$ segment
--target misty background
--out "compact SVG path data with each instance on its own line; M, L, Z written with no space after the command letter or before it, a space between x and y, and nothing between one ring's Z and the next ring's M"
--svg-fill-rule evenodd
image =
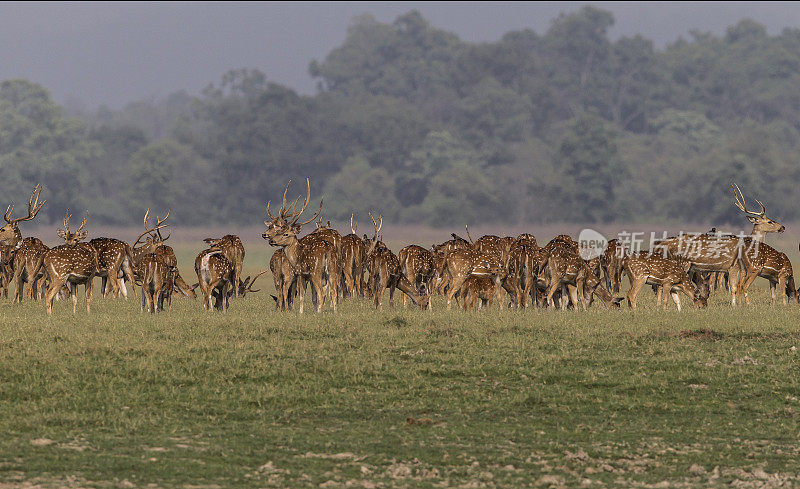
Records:
M311 177L313 201L325 194L324 214L342 228L352 211L363 220L369 210L395 222L459 227L466 223L651 222L740 223L742 218L731 204L730 181L737 181L747 195L762 200L775 220L799 219L800 167L797 163L800 98L800 5L792 3L639 3L617 2L496 3L362 2L336 3L77 3L0 3L0 195L20 207L37 181L43 181L48 202L39 219L55 222L67 209L88 208L98 224L138 225L144 208L172 208L173 223L258 225L265 217L264 202L279 200L287 179L294 178L292 196L301 192L305 176Z

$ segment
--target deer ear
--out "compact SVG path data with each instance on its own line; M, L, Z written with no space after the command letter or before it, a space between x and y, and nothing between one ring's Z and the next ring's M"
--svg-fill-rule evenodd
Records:
M76 234L77 241L78 240L82 240L86 238L88 234L88 232L86 231L81 231L81 232Z
M755 224L757 221L757 219L753 216L747 216L747 217L750 222Z
M57 235L61 238L63 239L67 239L67 236L65 231L59 228L57 231Z

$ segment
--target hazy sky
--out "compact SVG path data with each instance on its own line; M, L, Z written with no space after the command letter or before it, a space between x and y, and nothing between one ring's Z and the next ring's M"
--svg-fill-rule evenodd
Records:
M573 12L588 3L612 12L617 20L611 36L642 34L661 47L694 29L721 34L725 28L747 17L766 25L770 34L777 34L785 27L800 27L800 3L766 2L533 2L529 3L509 2L336 2L202 3L180 2L60 3L0 2L0 79L27 78L48 88L57 102L92 109L104 104L113 108L148 97L160 97L181 89L196 93L210 83L217 83L228 69L256 68L266 73L269 79L306 94L315 94L315 83L307 73L310 60L322 60L330 50L342 43L352 17L371 12L380 22L388 22L415 8L434 26L453 32L469 42L497 41L507 31L528 28L542 34L560 12Z

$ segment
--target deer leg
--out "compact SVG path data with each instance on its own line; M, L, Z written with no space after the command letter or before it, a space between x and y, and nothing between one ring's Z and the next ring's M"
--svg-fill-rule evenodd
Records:
M744 278L741 282L739 286L741 290L742 295L744 296L745 304L749 306L750 305L749 296L749 290L750 286L755 280L758 276L758 270L747 270ZM734 280L730 282L733 284Z
M447 292L447 309L450 310L451 308L451 302L453 297L461 288L468 276L458 274L454 276L450 274L449 281L449 288ZM465 300L465 297L461 297L462 301Z
M76 312L77 302L77 284L75 283L69 282L69 287L73 304L73 314L77 313Z
M87 281L85 285L86 308L87 314L90 313L90 308L91 302L93 298L93 278L95 277L90 277Z
M632 283L629 291L627 295L627 299L629 307L633 310L636 310L636 299L641 288L645 285L646 279L645 277L640 278L636 278L630 277Z
M579 287L571 284L566 284L567 293L569 298L569 302L573 305L573 309L577 312L579 305ZM567 300L564 300L565 305L566 304Z
M45 297L46 309L48 315L52 315L53 303L56 295L61 288L64 282L60 280L55 277L51 277L51 285L47 292Z
M681 311L681 305L679 296L676 290L670 293L676 305L679 312ZM665 297L665 306L667 301Z
M781 293L782 302L783 306L788 305L788 298L786 292L786 278L782 275L779 276L778 284L778 288L780 295Z

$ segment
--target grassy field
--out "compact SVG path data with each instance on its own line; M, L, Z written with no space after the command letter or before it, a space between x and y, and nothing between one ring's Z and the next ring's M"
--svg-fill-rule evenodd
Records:
M228 313L203 313L200 300L175 299L172 312L153 316L140 313L138 301L95 300L89 317L81 309L73 316L70 304L57 303L52 318L47 317L42 303L0 304L0 488L65 487L615 487L790 486L800 484L800 353L799 306L771 307L764 287L757 289L753 307L731 309L724 294L715 295L709 310L656 311L650 290L642 291L639 312L603 310L596 306L586 312L489 310L470 315L445 311L439 298L432 313L399 307L376 312L367 301L343 304L339 314L278 314L267 288L232 304ZM193 259L200 246L175 244L182 274L193 284ZM264 268L272 249L249 246L247 272Z

